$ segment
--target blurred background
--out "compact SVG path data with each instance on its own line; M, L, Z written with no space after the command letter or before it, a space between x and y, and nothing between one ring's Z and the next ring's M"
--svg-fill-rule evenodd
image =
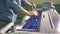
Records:
M40 4L44 2L54 2L54 4L60 4L60 0L27 0L30 2L34 2L36 4Z
M40 5L44 2L53 2L56 10L57 10L60 15L60 0L28 0L29 2L34 3L36 4L37 8L41 10L42 6ZM16 23L17 24L21 23L22 19L25 15L20 13L18 16ZM27 6L28 5L23 5L23 9L24 8L28 11L32 10L32 8Z

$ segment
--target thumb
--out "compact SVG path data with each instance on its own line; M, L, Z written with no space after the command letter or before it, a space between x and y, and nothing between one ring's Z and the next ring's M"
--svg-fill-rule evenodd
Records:
M34 12L35 16L38 16L38 12L36 11Z

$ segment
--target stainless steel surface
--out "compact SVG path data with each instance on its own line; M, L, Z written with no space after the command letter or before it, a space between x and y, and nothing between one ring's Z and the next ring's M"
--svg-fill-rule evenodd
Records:
M56 10L52 11L50 10L49 14L50 13L51 20L55 28L59 33L60 30L60 16L58 12Z
M59 15L56 14L58 13L51 11L50 12L51 18L53 23L55 27L56 28L57 28L59 23L60 19Z

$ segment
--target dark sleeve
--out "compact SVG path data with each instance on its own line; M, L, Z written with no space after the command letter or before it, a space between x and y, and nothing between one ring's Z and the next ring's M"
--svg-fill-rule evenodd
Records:
M21 0L22 5L23 4L27 4L26 1L28 0Z

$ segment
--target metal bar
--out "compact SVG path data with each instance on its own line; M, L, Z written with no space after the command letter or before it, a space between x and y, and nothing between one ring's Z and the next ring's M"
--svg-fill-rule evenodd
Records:
M10 29L14 24L12 21L11 23L10 23L4 27L0 30L1 33L4 33Z

